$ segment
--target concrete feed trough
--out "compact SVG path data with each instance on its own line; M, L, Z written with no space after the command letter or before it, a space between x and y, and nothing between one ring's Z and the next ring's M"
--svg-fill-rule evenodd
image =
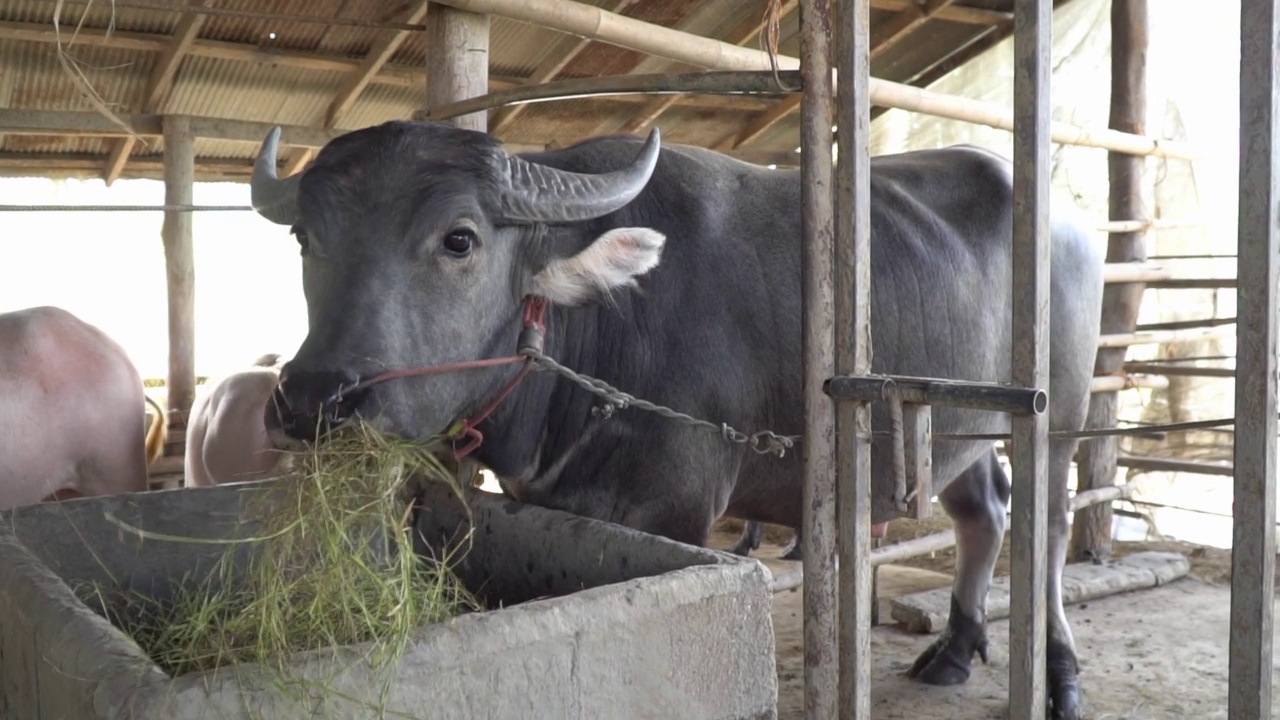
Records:
M27 507L0 514L0 718L169 718L419 717L426 718L775 718L777 690L768 570L758 563L470 490L475 543L457 572L490 609L420 629L394 668L375 672L360 656L361 647L342 648L341 656L301 653L291 659L294 675L322 681L326 690L303 701L284 695L267 670L249 665L170 678L127 637L77 598L72 589L81 583L117 581L121 587L162 599L178 578L205 576L226 547L140 538L109 519L159 535L211 538L246 537L253 530L239 519L247 501L271 486L254 483L125 495ZM416 526L436 551L466 527L466 509L446 488L431 488Z

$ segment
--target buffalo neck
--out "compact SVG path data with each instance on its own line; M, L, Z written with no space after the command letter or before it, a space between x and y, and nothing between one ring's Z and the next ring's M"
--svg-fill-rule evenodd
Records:
M605 401L550 371L535 371L528 376L478 428L484 435L484 441L475 453L476 459L490 468L501 478L514 479L540 493L549 491L564 475L574 473L576 451L600 430L600 425L618 421L604 418L596 409ZM617 383L618 369L615 360L631 353L628 347L640 338L621 338L619 343L602 343L601 338L616 337L617 325L628 325L620 314L631 311L628 302L612 306L592 305L574 308L551 306L547 308L544 354L578 373L600 377L607 382ZM515 317L508 331L512 339L520 333L520 321ZM502 339L503 348L514 340Z

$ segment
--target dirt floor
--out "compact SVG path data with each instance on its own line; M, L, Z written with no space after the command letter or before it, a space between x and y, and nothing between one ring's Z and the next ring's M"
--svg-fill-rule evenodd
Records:
M1145 550L1179 552L1190 558L1190 576L1158 588L1122 594L1067 607L1080 655L1087 716L1091 720L1151 720L1226 717L1230 551L1168 541L1115 544L1113 557ZM987 629L992 648L991 665L977 664L967 685L945 688L930 687L908 680L903 673L936 636L907 633L890 618L888 603L890 597L950 585L954 553L946 551L880 569L880 625L872 632L873 717L877 720L954 720L1007 719L1008 621L992 621ZM779 720L797 720L803 717L802 595L798 590L776 594L773 613L779 680ZM776 559L792 534L785 529L768 527L760 552L754 554L776 573L792 569L799 563ZM891 523L888 543L924 535L949 527L946 517L938 516L927 521ZM737 540L741 524L723 519L711 545L724 548ZM997 573L1008 574L1009 542L1005 542Z

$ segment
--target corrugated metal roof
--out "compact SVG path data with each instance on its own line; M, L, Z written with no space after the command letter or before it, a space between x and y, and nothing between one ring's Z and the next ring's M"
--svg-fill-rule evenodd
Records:
M102 102L116 112L127 112L128 105L141 93L150 72L152 58L122 50L78 43L67 46L62 50L64 62L59 60L59 50L55 44L0 43L0 66L10 88L7 106L11 108L72 111L93 111L93 106L77 85L73 77L79 77L93 89Z
M336 96L369 50L398 30L391 24L418 0L212 0L193 47L180 61L170 93L163 94L156 112L321 128ZM66 40L79 24L85 31L67 50L94 90L117 113L137 113L155 64L192 0L66 0L59 20ZM16 110L93 112L93 107L58 61L57 45L51 41L54 0L6 0L0 4L0 113ZM632 119L652 98L596 98L537 103L527 106L501 133L504 141L522 145L571 142L595 134L614 131ZM353 129L411 115L425 101L424 68L431 54L424 32L410 30L381 73L396 82L370 81L338 123L337 129ZM635 0L621 10L625 16L758 48L761 40L752 31L762 19L767 0ZM737 133L776 100L685 99L656 119L669 141L712 146ZM898 81L920 76L986 29L986 25L932 18L874 61L875 76ZM490 71L494 78L527 78L572 36L508 19L491 18ZM15 170L26 152L37 166L42 157L91 166L95 157L105 160L119 140L100 137L55 137L16 133L0 130L0 151L6 158L0 174ZM677 63L593 40L566 64L558 78L688 70ZM225 172L227 161L246 171L255 149L252 142L200 139L196 142L197 161ZM741 149L785 154L798 144L798 113L792 113ZM780 53L798 56L798 13L792 12L780 22ZM978 7L1010 14L1013 0L961 0L950 7ZM874 9L872 31L897 17L898 9ZM152 156L163 147L158 138L135 146L134 157ZM618 0L585 0L592 5L616 9Z

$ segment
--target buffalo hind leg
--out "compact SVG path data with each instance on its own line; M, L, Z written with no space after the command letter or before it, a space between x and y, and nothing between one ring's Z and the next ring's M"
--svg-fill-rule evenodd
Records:
M743 532L737 543L727 550L731 553L744 557L749 557L751 552L759 548L763 527L761 523L748 521L745 525Z
M957 546L956 571L947 626L941 636L921 654L907 673L909 677L931 685L952 685L964 683L969 677L974 653L988 662L988 645L985 628L987 594L995 564L1000 553L1006 521L1006 509L1010 496L1010 481L1000 465L994 447L943 489L938 497L955 527Z
M1070 503L1067 487L1071 459L1075 452L1077 440L1055 440L1050 442L1048 465L1049 478L1047 558L1046 657L1047 691L1050 718L1054 720L1079 720L1084 716L1078 676L1079 668L1073 636L1066 617L1062 594L1062 579L1068 547L1070 527L1068 516Z
M747 558L751 552L759 548L764 524L757 522L747 522L742 535L738 542L727 551ZM800 528L794 528L794 539L784 550L779 559L786 560L802 560L801 537Z

